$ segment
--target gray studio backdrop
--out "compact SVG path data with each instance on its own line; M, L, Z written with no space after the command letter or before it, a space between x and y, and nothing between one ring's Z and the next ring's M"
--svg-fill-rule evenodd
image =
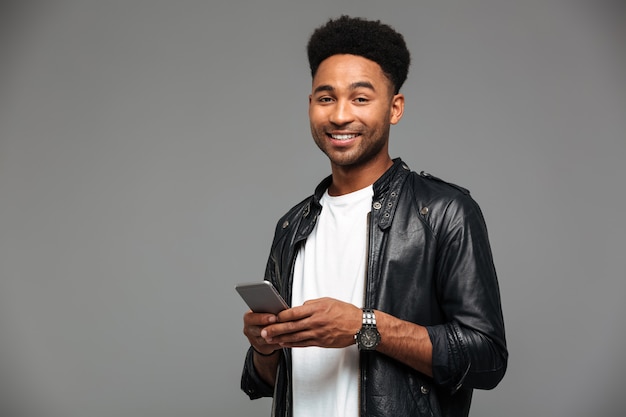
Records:
M275 222L284 211L309 193L330 168L310 138L306 108L310 82L304 46L311 31L330 17L345 13L388 21L404 34L415 59L404 92L407 98L405 117L392 131L392 155L402 157L409 165L468 187L484 209L499 274L510 352L509 372L496 390L476 393L472 416L618 416L624 371L626 275L624 271L626 224L626 80L623 2L527 0L391 1L41 1L3 1L0 10L0 415L10 417L269 416L270 399L251 402L239 390L239 376L247 344L241 332L244 304L233 291L234 283L261 279Z

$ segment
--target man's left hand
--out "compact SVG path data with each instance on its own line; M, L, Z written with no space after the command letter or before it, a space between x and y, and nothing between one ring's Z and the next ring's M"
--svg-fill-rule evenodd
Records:
M278 344L283 348L315 346L329 348L342 348L355 343L354 336L362 326L362 310L354 305L331 298L321 298L307 301L303 305L285 310L278 314L278 323L267 326L262 330L261 335L267 343Z

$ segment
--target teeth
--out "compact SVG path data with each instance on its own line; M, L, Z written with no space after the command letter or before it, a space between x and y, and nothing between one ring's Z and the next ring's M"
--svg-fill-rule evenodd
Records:
M353 138L357 136L356 134L344 134L338 135L332 134L334 135L331 135L333 139L340 140L345 140Z

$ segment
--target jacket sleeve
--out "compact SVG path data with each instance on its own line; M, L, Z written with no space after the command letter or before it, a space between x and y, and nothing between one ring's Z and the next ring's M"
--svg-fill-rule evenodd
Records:
M273 387L265 382L258 374L253 362L253 350L251 346L247 352L244 363L241 379L241 389L248 395L250 399L257 399L263 397L273 397ZM274 264L270 255L266 267L264 279L273 282L275 285L275 280L271 279L271 272Z
M273 387L268 384L259 377L253 363L253 350L251 346L248 350L245 360L241 380L241 389L248 395L250 399L257 399L263 397L273 397Z
M289 237L292 230L298 229L295 227L287 227L299 219L302 208L308 204L309 199L305 199L280 218L275 227L273 239L264 274L264 280L270 281L283 296L290 301L290 294L283 286L280 270L285 269L282 265L284 258L290 259L286 254L286 248L290 241ZM274 397L275 402L285 392L274 393L274 387L266 383L258 374L254 366L253 359L253 349L250 347L247 353L244 364L241 380L241 389L252 399L263 397ZM286 356L282 352L277 372L277 382L279 387L281 376L283 374L283 381L288 368Z
M480 208L468 194L463 194L449 204L442 219L438 247L436 289L446 323L426 327L433 345L432 367L435 383L447 387L454 393L461 388L493 389L500 381L506 370L508 357L498 283L485 224Z

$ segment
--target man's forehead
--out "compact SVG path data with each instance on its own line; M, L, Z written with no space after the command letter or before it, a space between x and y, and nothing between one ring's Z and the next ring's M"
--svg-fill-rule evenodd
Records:
M356 90L362 88L369 89L375 91L377 90L372 83L368 81L356 81L347 85L347 90ZM331 92L336 90L335 86L331 84L321 84L314 87L314 93L321 92Z
M348 54L335 54L326 58L322 61L318 67L318 73L320 68L324 67L341 65L345 66L350 65L357 65L357 63L364 66L368 66L372 68L376 68L382 73L382 67L375 61L360 55Z
M391 82L378 63L362 56L347 54L337 54L326 58L319 66L312 80L314 90L326 85L333 87L358 88L358 87L371 88L382 82L388 84Z

